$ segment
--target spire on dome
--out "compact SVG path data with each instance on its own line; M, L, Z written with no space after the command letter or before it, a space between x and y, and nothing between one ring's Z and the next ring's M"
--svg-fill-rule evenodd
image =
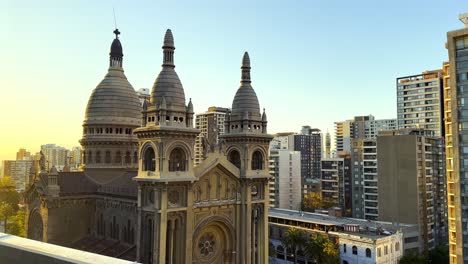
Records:
M250 68L251 70L250 63L250 59L248 53L249 52L245 52L242 60L242 64L241 68L242 70L241 83L249 83L251 82L250 75Z
M120 31L116 28L113 33L115 34L115 38L112 43L109 55L110 55L110 67L122 67L123 52L121 43L119 39Z
M262 121L267 121L267 116L266 115L265 108L263 108Z
M189 113L193 113L194 109L193 108L193 104L191 98L189 100L188 107L188 111Z
M174 52L175 48L174 43L174 39L172 33L170 29L167 29L164 39L163 47L163 53L164 55L163 62L162 66L175 67L174 62Z

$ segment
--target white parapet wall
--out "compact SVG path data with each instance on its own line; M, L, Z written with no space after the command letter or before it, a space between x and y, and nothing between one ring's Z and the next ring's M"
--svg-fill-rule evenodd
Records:
M76 263L83 264L100 263L125 264L138 263L136 262L128 261L106 256L88 252L69 248L32 240L19 237L3 233L0 233L0 262L3 263L41 264L52 263L56 264L67 263Z

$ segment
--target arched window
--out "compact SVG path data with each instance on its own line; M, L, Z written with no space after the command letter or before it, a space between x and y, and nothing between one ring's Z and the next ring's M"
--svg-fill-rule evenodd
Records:
M233 150L229 152L228 156L228 160L234 165L238 168L242 167L241 166L241 161L239 152L237 150Z
M92 152L90 151L89 150L87 160L88 164L94 163L93 162Z
M263 156L261 152L257 150L257 151L254 152L252 157L251 168L253 170L262 170L263 168Z
M101 155L100 151L97 151L96 154L96 163L101 163Z
M185 171L186 169L186 165L187 161L185 153L181 148L176 148L171 151L169 159L169 171Z
M395 251L399 251L400 246L399 242L396 242L395 247Z
M111 163L111 153L110 151L106 151L105 154L105 163Z
M135 150L133 157L133 163L137 164L138 162L138 155L136 151Z
M125 155L125 162L126 164L130 164L131 162L131 155L129 151L127 151Z
M155 171L155 153L152 147L148 147L145 151L144 156L143 167L144 165L143 170L148 171ZM127 152L129 157L130 160L130 152Z
M346 253L347 251L347 249L346 244L343 244L343 252Z
M352 254L357 255L358 253L357 247L355 246L353 246L352 249Z
M115 155L115 163L117 164L121 164L122 160L122 156L120 151L117 151Z
M368 248L366 248L366 257L371 258L371 250Z

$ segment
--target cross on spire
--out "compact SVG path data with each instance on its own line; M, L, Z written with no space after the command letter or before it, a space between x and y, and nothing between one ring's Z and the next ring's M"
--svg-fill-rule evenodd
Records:
M120 35L120 31L116 28L113 32L116 36L116 39L118 39L118 35Z

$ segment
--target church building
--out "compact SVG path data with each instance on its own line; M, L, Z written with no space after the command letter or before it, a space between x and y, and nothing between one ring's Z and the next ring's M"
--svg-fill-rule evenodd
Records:
M265 112L261 113L257 96L251 84L249 54L245 53L242 60L240 85L234 97L232 107L226 115L225 132L215 144L203 139L204 159L199 165L194 166L194 144L199 131L193 127L194 113L192 99L187 102L182 84L175 70L175 47L172 32L168 29L164 37L162 68L154 83L150 98L141 105L137 94L125 76L123 69L123 53L118 30L114 30L115 36L111 46L108 72L91 94L86 109L81 142L83 150L83 169L78 172L58 171L54 167L48 172L43 164L39 168L31 168L30 184L25 193L26 211L26 229L28 238L143 263L268 263L268 149L272 136L267 133L267 120Z

